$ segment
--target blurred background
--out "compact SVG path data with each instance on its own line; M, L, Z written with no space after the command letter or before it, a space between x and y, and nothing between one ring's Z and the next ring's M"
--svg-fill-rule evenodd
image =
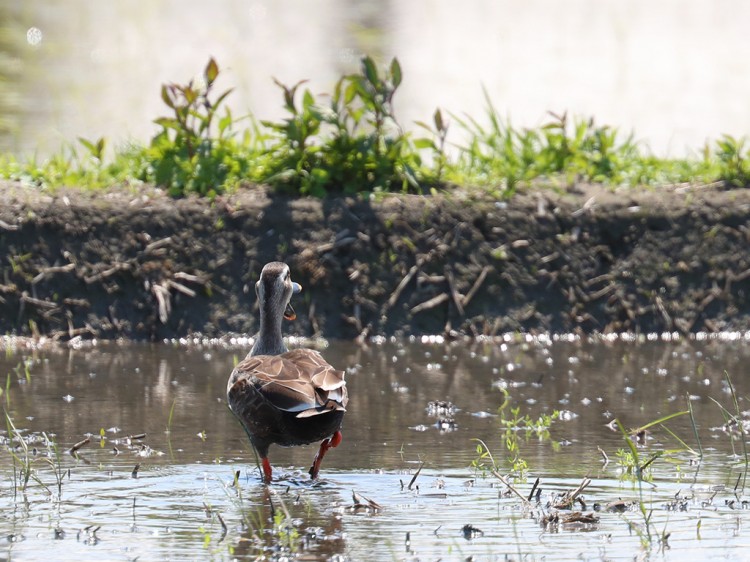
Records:
M397 56L405 79L394 103L402 126L412 130L415 120L428 121L436 108L481 120L485 114L484 88L497 109L517 127L538 126L548 121L547 111L567 112L630 132L658 156L682 157L699 152L707 141L725 134L740 136L750 133L750 32L750 3L745 0L478 0L462 3L446 0L213 0L64 0L0 0L0 150L22 156L44 156L81 137L95 139L104 136L115 146L134 140L145 143L156 130L152 120L164 113L160 84L173 81L182 83L201 73L211 55L222 69L220 88L235 87L229 101L236 115L250 112L260 120L282 116L282 96L272 77L290 85L305 78L314 93L330 92L341 75L358 69L360 56L366 52L383 64Z

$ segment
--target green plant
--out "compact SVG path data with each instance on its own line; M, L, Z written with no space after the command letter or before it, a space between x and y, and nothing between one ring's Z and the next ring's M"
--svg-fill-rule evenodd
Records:
M169 411L166 428L166 433L171 433L171 430L174 412L175 407L176 403L176 397L173 401Z
M726 181L733 185L743 187L750 184L750 150L745 149L746 138L735 138L729 135L724 135L721 139L717 141L717 150L716 154L719 165L719 169L718 173L719 179Z
M31 359L26 358L19 362L13 369L14 373L20 378L22 371L26 382L31 382Z
M530 180L538 175L533 169L539 150L539 136L537 132L529 130L519 132L503 122L485 89L485 96L488 125L484 125L470 116L463 118L453 117L465 132L469 142L464 146L460 147L459 156L455 166L456 174L466 182L491 187L497 196L508 197L513 195L521 183Z
M521 437L526 441L533 436L542 441L550 439L549 429L555 420L559 419L559 411L555 410L550 414L542 414L535 419L528 415L521 415L520 407L510 408L510 394L503 388L504 402L498 409L500 416L500 424L503 429L502 438L508 461L517 479L523 480L528 472L528 464L525 458L521 455L520 446ZM488 471L498 471L498 465L486 444L479 439L475 439L478 443L476 450L477 456L471 463L472 468L483 475Z
M750 467L750 454L747 447L748 424L743 416L735 390L734 386L728 373L725 371L725 378L732 400L732 411L724 407L716 399L710 398L720 409L725 421L724 426L724 430L729 436L733 452L736 456L735 443L737 441L741 442L742 454L744 461L744 468L741 478L743 491L746 486L747 474Z
M555 184L560 182L569 183L580 180L613 185L650 185L689 182L714 181L718 175L741 177L740 172L748 159L737 161L737 142L725 148L723 160L733 164L724 166L723 172L710 151L704 153L702 160L688 159L662 159L646 153L634 141L632 135L622 139L616 128L594 124L594 119L569 119L567 113L560 114L550 113L553 119L538 129L516 129L508 122L503 122L485 90L487 123L483 124L471 117L455 118L469 140L460 149L457 161L451 165L452 174L458 182L486 186L498 197L510 197L522 186L541 180Z
M396 120L393 109L393 99L402 79L401 69L397 59L393 59L388 70L381 75L370 57L362 59L361 73L343 77L336 85L328 107L321 105L307 88L303 93L300 106L296 101L298 89L304 82L288 87L277 82L283 92L284 107L290 116L280 122L262 122L278 136L270 148L272 164L264 180L273 186L304 195L322 196L332 192L355 193L359 192L419 190L421 159L409 137L401 128Z
M403 80L401 65L395 57L382 71L371 57L363 57L359 72L341 77L330 95L315 96L299 82L290 87L276 82L281 89L286 117L279 121L256 122L249 116L237 120L225 102L232 90L216 91L221 72L215 59L209 59L199 80L164 84L159 93L169 113L155 120L160 129L146 146L131 144L110 149L105 138L90 140L82 138L44 159L33 156L23 161L11 155L0 155L0 177L48 189L64 186L99 188L120 184L152 183L166 188L175 197L195 194L212 198L245 182L263 182L296 195L323 196L330 193L434 192L435 185L455 184L478 187L496 197L510 197L523 186L542 183L553 187L578 181L617 185L652 185L723 182L736 186L750 186L750 153L746 137L723 136L720 140L706 145L698 155L685 158L660 158L648 153L631 135L624 137L612 126L596 124L593 119L552 113L549 122L537 128L514 128L508 119L502 119L485 90L486 117L482 122L470 116L452 117L466 137L455 156L447 150L449 126L442 110L435 110L430 125L418 120L416 125L430 134L413 140L397 121L393 102ZM239 131L238 124L246 118L249 125Z
M39 477L34 467L35 462L41 462L49 465L54 472L59 499L62 492L62 483L63 473L59 451L56 445L46 434L42 434L45 446L49 454L36 459L29 449L29 445L25 437L15 426L9 414L5 411L6 426L9 438L8 450L13 462L13 482L14 498L19 492L24 493L29 485L29 481L33 480L51 494L50 490ZM17 443L17 447L12 446Z
M103 162L104 156L104 150L106 145L106 141L104 137L100 137L97 141L93 142L81 137L78 138L78 139L82 146L83 146L88 150L89 154L93 159L99 163Z
M167 187L172 196L183 196L190 193L213 197L248 175L252 156L243 144L235 141L232 129L236 121L224 102L232 90L228 89L213 97L213 90L220 72L217 62L212 57L205 67L202 80L199 84L192 80L185 84L163 84L160 97L171 112L169 116L157 118L154 122L162 128L152 139L149 147L142 152L141 179Z
M450 163L446 151L446 142L449 125L444 119L441 110L437 108L433 115L433 126L417 120L416 124L430 133L433 138L421 138L414 141L415 148L424 149L428 149L432 152L434 171L434 179L439 184L443 179L444 173Z
M644 476L648 468L661 454L653 455L648 461L641 463L640 457L636 446L634 442L619 420L614 420L626 443L628 449L621 454L618 450L618 457L628 463L626 466L632 470L632 473L637 480L639 497L638 502L639 510L642 516L644 525L642 530L637 527L635 529L641 540L642 545L646 547L650 545L652 540L651 523L652 510L647 510L643 495L642 483L647 480Z
M269 499L272 508L273 534L276 537L277 545L283 551L293 556L298 551L300 535L283 501L279 498L279 504L277 507L269 495Z
M288 187L303 194L308 193L322 195L325 191L325 186L328 181L328 176L320 161L320 148L312 141L321 128L322 116L315 104L315 100L310 90L305 90L302 99L302 104L298 108L295 100L298 88L306 81L300 82L289 88L275 79L275 83L283 90L284 107L291 116L278 123L263 120L262 124L278 134L278 140L271 148L275 162L264 180L277 187Z

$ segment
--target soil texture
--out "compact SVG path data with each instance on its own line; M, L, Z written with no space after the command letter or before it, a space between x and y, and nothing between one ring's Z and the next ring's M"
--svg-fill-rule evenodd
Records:
M563 190L529 189L506 201L458 193L430 196L389 195L376 198L291 199L254 186L211 202L196 198L174 200L155 189L116 189L94 194L77 189L48 193L13 183L0 184L0 333L61 339L89 338L152 341L196 335L220 337L230 334L254 334L258 327L254 285L265 262L286 260L304 291L293 300L298 319L285 327L290 334L350 339L376 336L436 334L480 336L514 332L677 332L684 333L747 330L750 326L749 190L714 187L615 190L586 184Z

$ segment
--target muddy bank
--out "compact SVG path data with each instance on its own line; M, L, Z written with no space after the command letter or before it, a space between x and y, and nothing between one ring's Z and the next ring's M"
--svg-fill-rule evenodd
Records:
M305 291L294 302L298 317L287 332L332 338L445 333L477 335L510 332L712 331L750 328L750 260L747 252L750 191L709 188L612 191L588 185L564 191L530 190L508 202L453 195L446 197L389 196L370 202L352 198L290 199L252 188L211 203L196 199L172 200L155 190L119 190L95 196L75 191L48 194L6 182L0 188L0 333L114 339L158 340L199 333L208 336L255 333L257 326L253 285L264 262L286 260Z

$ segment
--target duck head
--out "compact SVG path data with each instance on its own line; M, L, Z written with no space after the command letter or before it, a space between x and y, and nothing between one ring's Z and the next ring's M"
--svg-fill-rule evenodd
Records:
M290 321L296 319L296 314L290 303L292 295L301 291L301 285L291 280L290 271L288 265L282 262L270 262L264 266L255 287L262 316L266 315L266 319L282 317Z

